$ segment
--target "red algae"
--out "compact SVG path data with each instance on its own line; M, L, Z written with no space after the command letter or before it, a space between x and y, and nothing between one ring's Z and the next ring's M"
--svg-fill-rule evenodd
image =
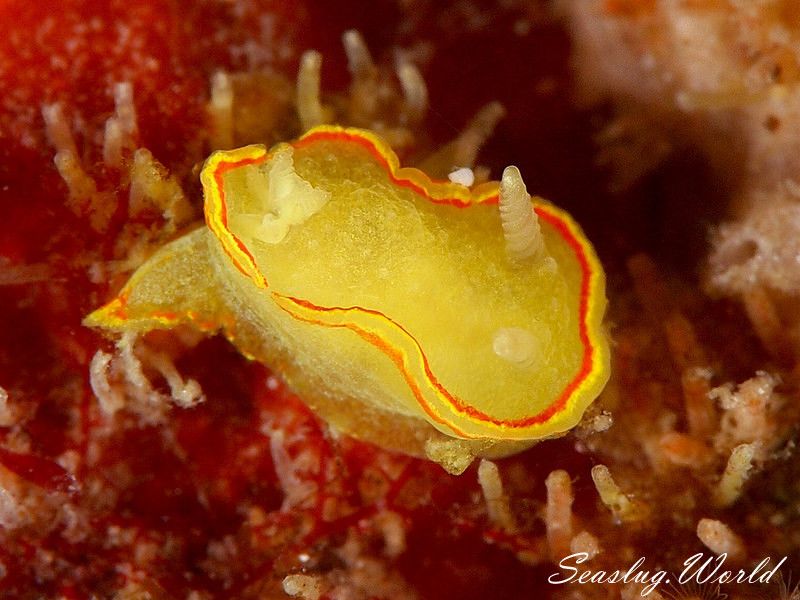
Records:
M62 467L54 462L34 455L11 452L0 448L0 462L6 469L35 484L50 491L75 493L77 491L75 478Z

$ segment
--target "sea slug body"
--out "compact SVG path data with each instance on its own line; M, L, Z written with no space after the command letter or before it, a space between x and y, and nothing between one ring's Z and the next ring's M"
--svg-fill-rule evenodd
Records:
M400 167L395 153L377 136L364 130L319 125L291 144L280 144L268 152L262 145L213 153L202 170L206 225L162 248L136 272L116 298L87 317L87 324L113 331L144 331L189 323L206 331L221 330L245 355L271 365L334 428L388 448L433 458L453 472L464 468L464 457L505 455L573 428L609 378L609 350L602 322L606 302L604 274L592 248L572 218L551 204L529 197L516 167L507 169L502 180L471 187L449 181L434 181L417 169Z

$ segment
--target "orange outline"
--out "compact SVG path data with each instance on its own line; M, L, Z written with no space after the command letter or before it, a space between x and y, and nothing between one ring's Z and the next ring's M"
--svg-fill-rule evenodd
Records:
M458 435L469 437L467 433L457 428L438 415L425 398L416 381L404 364L405 353L385 342L380 336L352 323L335 324L302 316L277 303L278 306L294 319L309 323L332 328L345 328L352 331L377 348L389 357L401 373L417 401L431 419L449 428ZM408 331L395 321L379 311L356 306L346 308L317 306L308 301L272 292L272 297L283 299L308 309L314 312L323 312L340 311L345 313L352 312L362 312L378 316L389 321L415 342L426 366L426 370L438 385L438 381L429 370L427 359L418 342ZM442 387L443 391L450 397L449 393Z
M201 172L201 180L205 194L204 213L207 225L214 235L221 241L223 249L240 272L252 280L255 285L264 289L268 287L266 279L258 269L254 258L243 242L229 230L223 176L229 171L249 165L265 163L269 156L264 146L252 145L234 150L214 152L207 160Z
M148 313L146 319L156 321L164 328L171 328L183 323L190 323L203 332L210 332L221 328L225 330L231 327L231 318L219 318L212 321L201 317L199 311L189 310L179 312L164 310L156 310ZM91 313L87 316L86 321L90 326L98 326L108 328L121 328L132 319L128 311L129 291L127 284L122 292L115 298L102 307Z
M273 299L281 298L312 312L364 312L384 319L408 337L416 347L423 364L427 382L443 403L455 413L500 432L509 430L538 429L568 409L571 398L579 396L602 375L607 359L607 347L601 343L602 302L603 292L599 275L602 269L593 249L571 217L557 207L534 200L534 209L539 217L553 227L571 248L578 261L582 273L579 306L579 336L584 350L579 370L555 401L537 414L518 419L499 419L483 412L452 395L436 378L421 347L409 332L383 313L360 307L322 307L305 300L272 293ZM499 200L499 187L495 181L471 189L449 182L433 180L418 169L400 166L396 154L381 138L367 131L333 126L322 126L313 129L291 144L295 148L302 148L320 141L355 143L366 149L384 168L391 181L399 186L405 187L432 202L462 208L479 204L496 204ZM229 171L244 166L266 162L271 155L263 146L250 146L232 151L215 152L208 160L201 174L206 196L205 210L207 223L238 270L263 290L269 287L265 276L259 272L254 259L242 241L227 228L227 209L222 177ZM276 302L279 307L295 318L324 326L348 328L383 352L399 369L421 407L430 418L463 437L481 437L468 434L440 414L425 398L416 380L404 365L404 351L387 343L380 336L351 323L334 324L301 316Z

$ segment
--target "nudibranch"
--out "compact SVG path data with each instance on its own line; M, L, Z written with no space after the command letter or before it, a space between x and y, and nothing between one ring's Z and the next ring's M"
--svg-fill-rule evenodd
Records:
M602 322L606 303L604 273L594 251L571 216L553 205L528 195L517 168L507 167L500 182L483 183L472 188L450 181L434 181L417 169L400 166L396 154L375 134L362 130L319 125L295 141L268 149L258 145L213 153L202 168L206 224L162 248L136 271L116 298L87 317L86 324L114 332L141 332L188 323L205 331L221 330L242 353L275 369L334 429L394 450L432 458L454 473L464 469L473 457L507 455L573 428L609 377L609 348Z

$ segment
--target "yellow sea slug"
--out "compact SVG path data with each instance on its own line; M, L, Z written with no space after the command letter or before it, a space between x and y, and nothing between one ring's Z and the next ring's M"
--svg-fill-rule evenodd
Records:
M202 170L206 225L164 247L138 269L116 299L87 317L86 324L112 331L143 331L189 323L206 331L221 329L241 352L274 368L333 428L391 449L432 458L454 473L464 469L474 456L498 456L518 451L543 438L555 436L573 427L606 383L609 373L609 346L601 323L605 309L604 274L593 250L574 221L559 208L529 196L517 169L509 166L499 183L486 183L471 189L458 183L433 181L418 169L400 167L393 151L372 132L322 125L290 144L280 144L268 152L262 145L213 153Z

